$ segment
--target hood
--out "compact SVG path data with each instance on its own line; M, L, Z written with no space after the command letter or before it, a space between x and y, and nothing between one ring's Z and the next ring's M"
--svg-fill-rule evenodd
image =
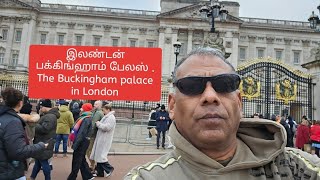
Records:
M226 167L217 162L206 155L199 150L186 140L178 131L174 123L171 126L169 131L171 140L176 147L176 151L180 154L182 158L192 164L195 164L205 170L212 171L212 168L220 172L228 172L236 170L251 168L266 165L281 153L284 151L286 139L286 135L285 130L281 125L269 120L257 119L253 119L241 119L239 128L237 134L237 149L232 159Z
M61 112L64 112L69 111L69 107L65 105L61 105L59 108L60 113Z
M7 107L9 106L1 105L0 106L0 115L7 113L8 111L12 111L14 109Z
M4 105L0 105L0 116L4 114L9 114L19 119L20 119L20 122L21 120L23 126L25 126L25 122L24 121L15 111L15 110L9 107Z
M57 108L53 108L46 113L47 114L54 114L57 118L58 120L60 117L59 109Z

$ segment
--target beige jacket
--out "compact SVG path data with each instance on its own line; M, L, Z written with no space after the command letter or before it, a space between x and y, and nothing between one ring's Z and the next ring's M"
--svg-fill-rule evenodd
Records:
M137 167L130 171L124 179L129 180L188 180L206 180L210 179L219 180L269 180L273 179L278 180L309 179L311 180L320 179L320 176L316 173L320 172L320 160L316 157L296 149L285 149L286 135L285 130L281 125L269 120L253 119L242 119L240 125L237 135L238 139L238 144L236 152L232 160L225 166L210 158L196 148L185 139L177 130L174 124L170 127L170 136L176 149L169 153L150 163Z

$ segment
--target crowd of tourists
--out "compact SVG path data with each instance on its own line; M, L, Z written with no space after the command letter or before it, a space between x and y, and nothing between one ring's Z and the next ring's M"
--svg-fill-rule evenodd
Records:
M0 180L24 180L28 179L35 180L41 169L46 180L52 179L51 174L53 170L52 158L61 157L68 157L67 152L68 146L73 149L71 171L67 179L70 180L76 180L79 170L81 171L82 179L91 180L97 177L109 177L115 168L108 162L108 154L112 143L116 122L115 113L112 109L111 103L103 105L103 101L95 101L94 104L73 100L69 102L63 99L56 102L49 99L40 99L36 107L36 112L32 112L32 106L27 96L23 95L21 91L11 87L8 87L1 91L0 114ZM25 176L31 163L34 163L30 177ZM59 152L59 147L62 141L62 152ZM89 160L89 165L86 161Z

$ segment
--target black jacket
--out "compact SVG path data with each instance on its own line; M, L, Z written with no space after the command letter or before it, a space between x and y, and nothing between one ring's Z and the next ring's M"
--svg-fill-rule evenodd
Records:
M35 156L35 159L42 160L50 159L53 155L53 150L55 141L57 124L57 120L60 116L60 114L57 108L52 108L52 109L43 115L40 119L35 127L35 132L34 143L43 142L48 142L49 144L46 150L40 153Z
M72 147L73 150L75 150L79 147L81 143L83 143L85 139L90 137L92 132L92 127L91 118L85 118L81 124L80 128L77 135Z
M23 121L17 114L13 109L6 106L0 106L0 180L7 180L16 179L20 177L24 176L24 163L26 158L32 157L41 152L45 149L45 145L41 142L37 144L31 145L27 145L27 143L24 128L25 123Z

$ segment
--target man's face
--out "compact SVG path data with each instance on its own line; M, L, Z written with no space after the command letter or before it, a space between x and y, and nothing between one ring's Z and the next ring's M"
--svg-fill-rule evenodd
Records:
M101 101L95 101L94 105L94 109L101 109L102 104Z
M230 93L219 93L214 90L215 85L210 82L206 82L204 93L197 95L186 95L182 93L176 88L176 93L169 95L169 108L170 118L175 120L178 131L190 142L199 149L204 149L217 148L217 145L221 145L225 147L236 141L236 133L239 126L241 115L241 96L239 90L234 91ZM230 66L223 62L220 58L211 56L199 56L195 55L188 58L179 68L177 72L177 80L185 77L192 76L211 77L221 74L234 73Z

